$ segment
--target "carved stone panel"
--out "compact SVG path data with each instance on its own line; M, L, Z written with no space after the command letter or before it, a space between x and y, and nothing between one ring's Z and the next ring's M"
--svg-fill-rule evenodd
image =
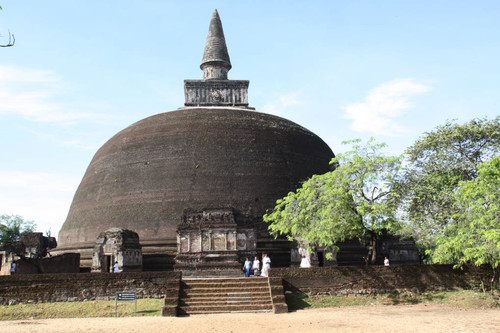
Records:
M197 233L191 233L191 248L190 252L193 253L201 252L201 236L200 232L195 232Z
M248 89L249 81L245 80L215 80L211 81L193 80L185 80L184 86L185 94L185 106L212 106L216 105L233 106L241 106L248 107Z
M180 252L190 252L190 248L189 246L190 244L189 233L183 233L185 234L181 234L179 238L180 240Z
M237 250L247 250L247 235L244 233L238 233L237 236Z
M203 232L202 239L202 248L203 248L202 252L205 251L205 252L211 250L211 235L208 233L210 232Z
M176 264L176 268L184 271L195 270L216 270L225 269L240 270L241 266L239 260L241 256L248 255L248 252L255 251L256 247L255 230L251 228L240 229L235 221L235 217L232 209L209 209L204 211L184 214L177 229L178 241L178 248L179 252L175 258ZM245 254L238 252L243 250Z
M213 240L213 250L218 251L222 251L226 250L226 241L224 232L214 232L212 236L213 237L212 242Z

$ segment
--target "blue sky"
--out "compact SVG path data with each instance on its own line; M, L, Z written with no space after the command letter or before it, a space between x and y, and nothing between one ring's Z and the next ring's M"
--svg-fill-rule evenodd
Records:
M16 37L15 47L0 49L0 214L17 214L36 222L40 231L57 234L65 219L78 184L97 149L120 130L146 117L183 106L183 79L202 79L200 64L212 11L217 7L222 21L233 68L228 78L250 80L249 103L259 111L285 117L311 130L328 143L334 152L344 151L341 140L373 137L389 144L388 153L399 154L425 132L453 118L462 123L478 117L492 118L499 114L500 98L500 1L228 1L68 1L2 0L0 4L0 44L8 42L9 29Z

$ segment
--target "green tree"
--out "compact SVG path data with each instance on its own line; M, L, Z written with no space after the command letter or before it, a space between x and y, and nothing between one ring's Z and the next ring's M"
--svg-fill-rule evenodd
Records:
M426 251L431 254L436 244L436 237L442 234L447 226L453 219L455 212L455 198L454 193L461 181L468 181L477 178L479 164L489 160L500 152L500 116L492 120L482 119L475 119L463 125L449 122L442 126L438 126L434 131L424 134L415 144L408 148L406 152L408 159L407 170L401 185L402 190L400 211L403 219L407 221L402 233L413 238L422 252Z
M433 254L433 261L439 263L455 263L459 265L470 262L479 265L487 264L494 268L500 266L500 155L489 161L479 165L478 178L465 182L461 182L458 189L454 194L456 211L451 222L446 227L443 234L439 235L436 239L437 246Z
M309 179L295 192L291 192L285 197L277 201L275 208L264 216L264 220L269 223L269 230L273 236L285 235L291 240L304 240L311 244L315 244L330 249L338 249L336 244L347 239L357 238L369 249L369 263L375 263L376 257L377 236L381 233L383 229L394 230L398 228L394 216L397 203L395 199L396 192L394 187L398 184L401 161L401 157L386 157L380 151L386 144L376 144L372 138L365 146L360 145L360 140L353 140L342 143L352 145L351 150L334 158L330 163L336 166L335 170L322 175L316 175Z
M9 32L9 40L8 44L0 44L0 47L10 47L14 46L15 42L15 37L14 35L10 33L10 30ZM1 6L0 5L0 10L4 9Z
M32 232L35 230L36 226L33 221L25 220L19 215L0 215L0 244L3 244L7 242L14 242L19 240L21 234L27 232Z

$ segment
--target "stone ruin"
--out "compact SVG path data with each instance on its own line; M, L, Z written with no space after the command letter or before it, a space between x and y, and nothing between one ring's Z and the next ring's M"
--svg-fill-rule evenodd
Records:
M63 255L53 257L49 251L57 247L57 242L55 237L45 236L40 232L21 233L19 241L4 243L0 248L0 275L11 275L10 269L13 263L16 262L15 274L20 274L57 273L61 273L78 272L80 263L79 260L79 254L71 253L67 253Z
M112 272L115 261L118 262L120 272L121 271L142 271L142 247L139 242L139 237L137 233L130 230L118 228L111 228L106 231L99 234L96 241L93 252L91 272L95 273L100 272Z
M0 250L0 276L6 275L10 275L10 269L12 264L16 259L15 253L8 251L4 250Z
M337 250L327 250L322 247L320 247L315 244L311 244L303 239L299 239L301 240L296 240L296 247L291 249L290 258L290 267L299 267L303 256L309 259L312 267L327 266L337 266ZM332 253L332 259L330 260L327 259L327 253Z
M57 247L57 242L55 237L47 236L49 237L43 236L42 232L33 232L21 234L20 238L20 242L24 245L25 249L25 256L33 259L46 257L47 255L51 256L49 250L53 249Z
M182 216L182 220L177 229L177 235L178 253L175 259L175 270L189 271L218 270L240 270L241 266L241 259L247 256L252 257L256 254L256 236L255 229L238 226L232 209L212 209L199 212L191 213L186 213Z

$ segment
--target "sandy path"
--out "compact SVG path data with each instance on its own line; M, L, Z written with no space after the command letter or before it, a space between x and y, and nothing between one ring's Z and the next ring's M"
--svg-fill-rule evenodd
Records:
M180 333L223 332L284 332L288 333L299 332L440 332L500 332L500 309L462 309L444 305L426 305L421 304L405 306L382 306L330 308L311 310L301 310L296 312L276 315L268 313L255 314L251 313L243 313L208 315L200 315L180 318L164 317L89 318L81 319L61 319L6 321L0 322L0 332L49 332L53 333L62 332L145 332L149 333L164 332Z

